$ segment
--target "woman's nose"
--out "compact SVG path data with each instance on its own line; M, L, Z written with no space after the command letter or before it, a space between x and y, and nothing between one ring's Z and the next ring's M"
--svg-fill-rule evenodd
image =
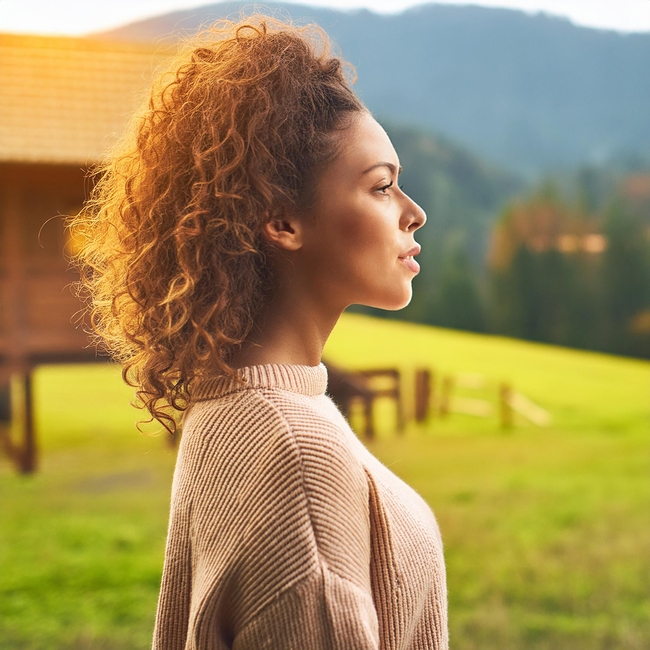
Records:
M407 197L408 203L403 214L403 219L404 223L403 228L408 231L414 231L422 227L426 223L427 217L425 211L414 201L409 197Z

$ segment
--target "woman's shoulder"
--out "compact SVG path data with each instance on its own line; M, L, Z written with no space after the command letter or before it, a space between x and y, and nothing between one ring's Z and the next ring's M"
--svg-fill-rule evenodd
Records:
M193 473L221 471L223 464L235 472L239 463L248 465L260 463L265 457L272 463L277 456L285 455L290 446L290 432L280 410L255 390L240 390L213 398L191 403L183 419L178 465L191 465Z
M178 463L185 467L193 482L205 485L215 477L227 482L231 476L254 473L257 477L283 475L288 482L291 475L301 484L310 501L320 501L324 488L329 494L330 502L337 494L343 501L353 492L367 498L367 482L364 469L348 436L337 419L338 410L325 395L313 397L282 390L240 390L217 398L194 403L190 408L184 423Z
M224 451L234 446L242 450L253 448L283 447L291 443L299 453L308 453L315 447L322 451L326 449L334 453L354 455L345 431L345 421L329 398L324 395L310 396L279 389L244 389L226 394L213 399L198 401L190 405L183 423L183 446Z

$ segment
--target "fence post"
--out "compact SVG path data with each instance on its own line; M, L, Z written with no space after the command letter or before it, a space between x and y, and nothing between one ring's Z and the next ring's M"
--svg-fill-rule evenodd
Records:
M448 416L450 412L451 402L451 395L454 385L454 377L451 375L445 375L442 380L439 404L439 414L442 419Z
M415 378L415 420L420 423L426 421L430 414L431 394L431 373L429 369L424 368L416 369Z
M375 439L375 434L373 412L373 398L368 398L364 400L365 429L365 436L368 441Z
M500 424L503 429L510 429L513 425L513 410L511 405L512 393L512 388L509 384L502 382L499 387L499 404Z

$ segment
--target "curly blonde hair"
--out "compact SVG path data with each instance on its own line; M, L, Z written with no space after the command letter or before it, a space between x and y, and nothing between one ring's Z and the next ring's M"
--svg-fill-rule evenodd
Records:
M230 362L251 329L272 288L269 250L260 230L264 222L282 206L306 210L312 201L320 169L335 157L339 140L334 134L347 127L353 115L365 109L350 87L342 60L332 55L326 34L316 26L299 27L256 14L239 23L219 22L186 41L168 70L158 75L144 108L135 115L128 130L96 172L97 181L83 210L68 223L76 239L84 242L74 261L80 273L79 292L86 299L95 341L123 365L123 378L136 389L140 405L172 433L176 427L175 413L188 407L194 379L208 373L238 378Z

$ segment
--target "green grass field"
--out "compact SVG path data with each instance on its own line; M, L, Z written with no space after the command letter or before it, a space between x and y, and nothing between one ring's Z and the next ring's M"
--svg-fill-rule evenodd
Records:
M392 405L379 405L379 438L370 445L375 454L427 498L439 520L445 544L449 590L452 649L645 649L650 647L650 494L649 395L650 363L345 314L329 341L324 358L348 367L399 366L408 380L417 366L428 366L440 373L479 373L496 382L504 379L553 414L554 424L543 430L521 421L512 431L502 431L495 420L456 415L420 426L410 425L402 438L392 432ZM42 453L39 473L32 477L17 476L5 460L0 461L0 647L4 649L137 649L149 647L162 562L174 454L162 438L142 436L133 427L139 413L128 406L132 391L121 384L119 369L112 366L41 367L35 377L38 434Z

